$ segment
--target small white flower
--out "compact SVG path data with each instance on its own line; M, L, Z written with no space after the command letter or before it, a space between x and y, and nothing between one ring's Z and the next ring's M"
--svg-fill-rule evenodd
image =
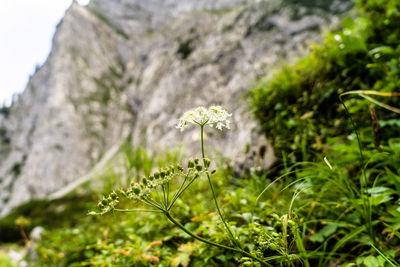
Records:
M200 107L190 110L184 113L181 117L176 127L182 131L189 125L187 124L192 124L202 126L208 125L211 127L215 127L220 130L224 127L228 129L230 128L230 122L227 117L233 116L224 109L220 106L211 106L210 108Z

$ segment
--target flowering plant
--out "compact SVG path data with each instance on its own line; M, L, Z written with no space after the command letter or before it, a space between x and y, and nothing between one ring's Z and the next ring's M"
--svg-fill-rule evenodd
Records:
M177 128L183 130L190 124L198 125L202 127L203 126L208 125L212 127L215 127L220 130L224 127L230 130L230 122L227 118L233 115L230 114L220 106L212 106L208 109L203 107L199 107L188 111L183 114L178 123Z
M150 212L163 213L167 219L193 238L210 245L240 253L247 257L257 261L266 266L271 266L270 264L254 255L244 250L225 219L219 207L212 182L211 177L215 170L209 172L210 160L205 156L204 143L204 126L214 127L220 130L224 128L229 129L230 123L229 119L232 115L220 106L211 106L210 108L200 107L185 112L181 117L176 127L182 131L191 124L195 125L200 127L201 139L202 162L199 158L188 160L186 170L182 165L177 164L164 168L158 170L148 177L144 177L138 182L133 180L127 189L120 189L119 193L126 198L139 201L150 207L149 209L121 209L117 207L119 203L119 197L117 192L113 192L103 198L98 204L99 211L92 211L88 213L91 215L102 215L111 211L128 212ZM207 177L216 209L229 237L232 242L232 246L228 246L214 242L199 236L190 231L171 215L171 209L176 201L186 190L190 186L198 179L203 176ZM179 188L172 193L170 181L179 177L183 178Z

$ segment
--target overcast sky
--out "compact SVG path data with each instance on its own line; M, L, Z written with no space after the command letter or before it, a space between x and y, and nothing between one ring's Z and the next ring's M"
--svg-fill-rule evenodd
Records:
M29 75L33 74L36 65L42 65L50 52L51 46L51 40L57 24L61 19L68 8L71 4L73 0L2 0L0 4L0 106L10 103L13 94L22 92L27 83ZM80 4L85 5L90 0L78 0Z

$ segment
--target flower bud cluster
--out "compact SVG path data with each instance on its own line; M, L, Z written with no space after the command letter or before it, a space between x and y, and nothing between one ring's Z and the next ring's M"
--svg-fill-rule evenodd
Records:
M113 210L118 204L119 202L119 198L116 192L112 192L106 197L104 196L102 200L98 202L97 206L99 210L99 212L95 212L93 211L89 212L89 215L101 215Z
M163 186L170 182L174 177L179 176L184 176L193 180L198 178L204 170L203 166L198 158L193 159L189 159L187 165L188 167L186 171L184 169L181 165L170 166L166 168L162 168L156 171L152 175L145 177L143 177L139 180L133 181L127 189L120 189L120 193L125 197L129 199L133 199L137 200L148 201L151 199L151 192L158 186ZM110 211L114 210L119 201L117 193L113 192L108 196L103 198L98 204L99 212L89 212L89 215L101 215ZM206 166L209 166L209 160L205 159Z
M267 223L268 226L256 223L254 228L252 230L254 237L255 242L257 245L259 250L263 253L266 251L280 251L284 249L283 236L285 235L289 238L294 238L294 234L298 226L298 221L294 213L289 220L287 213L280 217L278 214L271 214L271 216ZM283 233L283 229L285 229L286 233Z
M190 159L188 161L188 166L187 164L188 170L194 170L198 172L202 172L203 170L203 166L200 162L199 158L195 158L194 160ZM205 159L205 162L206 170L210 164L210 163L209 159Z
M257 228L254 232L256 235L255 241L260 251L264 252L265 251L269 250L276 251L283 247L282 234L281 232L278 232L272 227L257 225L256 228Z
M126 197L130 199L141 199L149 197L152 190L158 186L161 186L168 183L170 181L176 176L181 174L184 170L182 166L178 165L176 166L171 166L166 168L162 168L155 172L151 175L147 177L143 177L139 182L132 182L129 188L125 191L121 190L121 193Z
M208 158L204 158L204 164L206 169L208 169L211 163L211 162Z

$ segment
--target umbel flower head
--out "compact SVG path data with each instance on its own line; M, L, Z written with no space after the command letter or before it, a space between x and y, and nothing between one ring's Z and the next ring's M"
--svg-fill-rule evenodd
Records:
M200 106L194 109L189 110L182 115L176 127L182 131L191 124L202 126L208 125L211 127L215 127L220 130L224 127L228 129L230 128L230 122L227 118L233 115L229 113L224 109L220 106L212 106L208 109Z
M159 169L149 176L133 180L127 189L120 189L119 193L126 198L141 201L148 205L148 204L157 203L156 199L152 198L152 191L156 191L158 186L164 188L164 184L169 186L169 182L174 178L178 176L185 177L185 181L188 179L193 181L206 172L201 164L199 159L198 158L188 161L188 167L186 172L182 165L172 165L168 167ZM112 192L109 196L104 196L102 200L98 204L98 212L90 210L89 215L102 215L117 209L115 208L119 203L119 197L116 192ZM205 159L207 169L210 164L209 159ZM160 204L158 208L163 205Z

